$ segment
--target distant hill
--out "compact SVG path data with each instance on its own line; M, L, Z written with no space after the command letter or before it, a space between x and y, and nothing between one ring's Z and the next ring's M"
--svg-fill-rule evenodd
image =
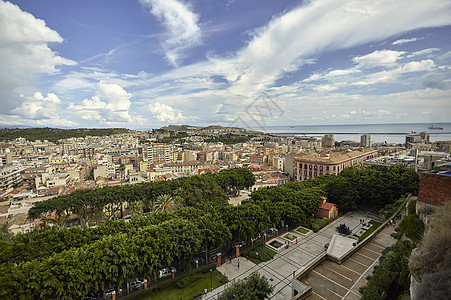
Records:
M180 131L194 130L209 129L213 130L218 129L238 129L245 130L247 129L235 127L226 127L219 125L212 125L204 127L200 126L184 125L169 125L160 128L161 130Z
M26 139L31 141L38 140L46 140L54 142L60 139L70 138L75 137L98 136L106 136L115 134L126 133L131 132L131 130L124 128L86 128L70 129L66 129L50 128L47 127L43 128L6 128L0 129L0 140L8 141L20 137L26 138Z

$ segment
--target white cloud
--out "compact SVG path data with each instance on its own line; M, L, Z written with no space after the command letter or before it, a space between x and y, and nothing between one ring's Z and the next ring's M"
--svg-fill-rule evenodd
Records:
M413 52L412 54L407 57L410 57L423 55L427 55L437 51L440 51L440 49L436 48L429 48L427 49L426 49L418 51Z
M227 75L228 80L236 80L236 87L235 91L245 93L246 91L265 88L282 74L285 69L296 61L300 62L298 67L303 63L299 58L309 58L313 55L331 50L343 49L373 41L381 40L400 33L418 28L447 25L451 23L451 6L449 1L441 0L418 2L414 5L409 0L394 1L352 0L344 1L318 0L308 2L304 5L292 10L285 14L272 20L268 25L256 30L254 35L247 47L238 53L237 64L232 68L228 67L226 62L222 63L226 70L230 70Z
M393 41L393 45L401 45L407 43L414 42L418 40L417 38L413 38L409 39L401 39L394 42Z
M404 73L411 72L427 71L432 70L435 66L435 64L433 60L427 59L428 60L417 61L413 61L408 63L403 66L402 67L400 72Z
M405 53L404 51L382 50L378 50L366 55L354 57L353 60L357 65L359 67L369 68L382 66L387 67L394 66L396 63Z
M106 124L109 122L128 122L137 121L139 117L132 117L129 112L131 104L130 98L133 96L128 93L121 87L117 84L113 84L104 82L98 82L98 90L99 96L94 96L90 99L85 99L78 104L71 102L67 110L74 110L82 119L89 120L95 120L100 121ZM102 97L105 101L101 101Z
M24 100L19 94L31 94L35 89L31 87L34 75L41 73L58 73L58 66L65 65L75 65L74 61L61 57L55 52L48 47L48 43L60 43L64 40L57 32L47 27L44 21L36 18L32 15L21 10L18 6L8 2L0 1L0 89L2 92L0 95L0 101L3 106L3 112L11 112L11 110Z
M202 35L198 23L199 17L196 13L192 12L186 4L176 0L140 0L141 3L146 6L150 6L151 12L162 24L168 31L169 37L163 41L162 45L165 51L166 58L170 64L177 66L182 56L182 51L189 48L200 44Z
M22 100L22 104L11 111L12 115L5 115L1 118L9 121L2 122L5 123L15 125L53 126L61 126L65 127L78 125L76 123L59 117L59 114L61 101L58 96L49 92L45 98L40 92L36 92L31 96L25 96L21 95Z
M36 119L45 118L51 118L57 114L58 110L58 105L62 102L55 94L51 93L47 94L47 97L45 97L39 92L35 92L32 97L25 97L24 96L25 100L20 107L15 108L12 112L15 114L22 116L26 118Z
M149 110L160 122L176 123L185 121L186 118L182 116L181 112L175 110L175 109L168 105L157 102L154 104L149 104Z

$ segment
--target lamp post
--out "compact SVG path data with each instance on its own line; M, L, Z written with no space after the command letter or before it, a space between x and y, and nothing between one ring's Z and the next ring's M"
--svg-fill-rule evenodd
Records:
M212 273L213 269L210 269L211 279L211 292L212 290Z

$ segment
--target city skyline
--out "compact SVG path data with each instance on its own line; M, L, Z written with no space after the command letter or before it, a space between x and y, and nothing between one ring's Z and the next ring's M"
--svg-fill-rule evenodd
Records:
M259 1L258 8L253 1L183 1L179 0L93 1L0 1L0 56L2 67L0 73L1 102L0 126L95 127L124 127L132 129L156 128L170 124L260 126L263 119L266 126L283 125L410 123L436 123L449 121L451 92L451 2L442 0L422 1L331 1L325 0L303 1Z

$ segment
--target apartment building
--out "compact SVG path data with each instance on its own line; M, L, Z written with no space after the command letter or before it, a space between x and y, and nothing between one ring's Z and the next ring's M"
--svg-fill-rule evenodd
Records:
M161 143L156 143L148 145L147 146L143 148L143 155L144 159L152 163L165 162L170 162L173 160L174 154L174 149L173 145Z
M22 185L22 179L21 172L24 168L17 166L7 166L9 167L4 167L0 169L0 190L3 189L14 188L18 187Z

